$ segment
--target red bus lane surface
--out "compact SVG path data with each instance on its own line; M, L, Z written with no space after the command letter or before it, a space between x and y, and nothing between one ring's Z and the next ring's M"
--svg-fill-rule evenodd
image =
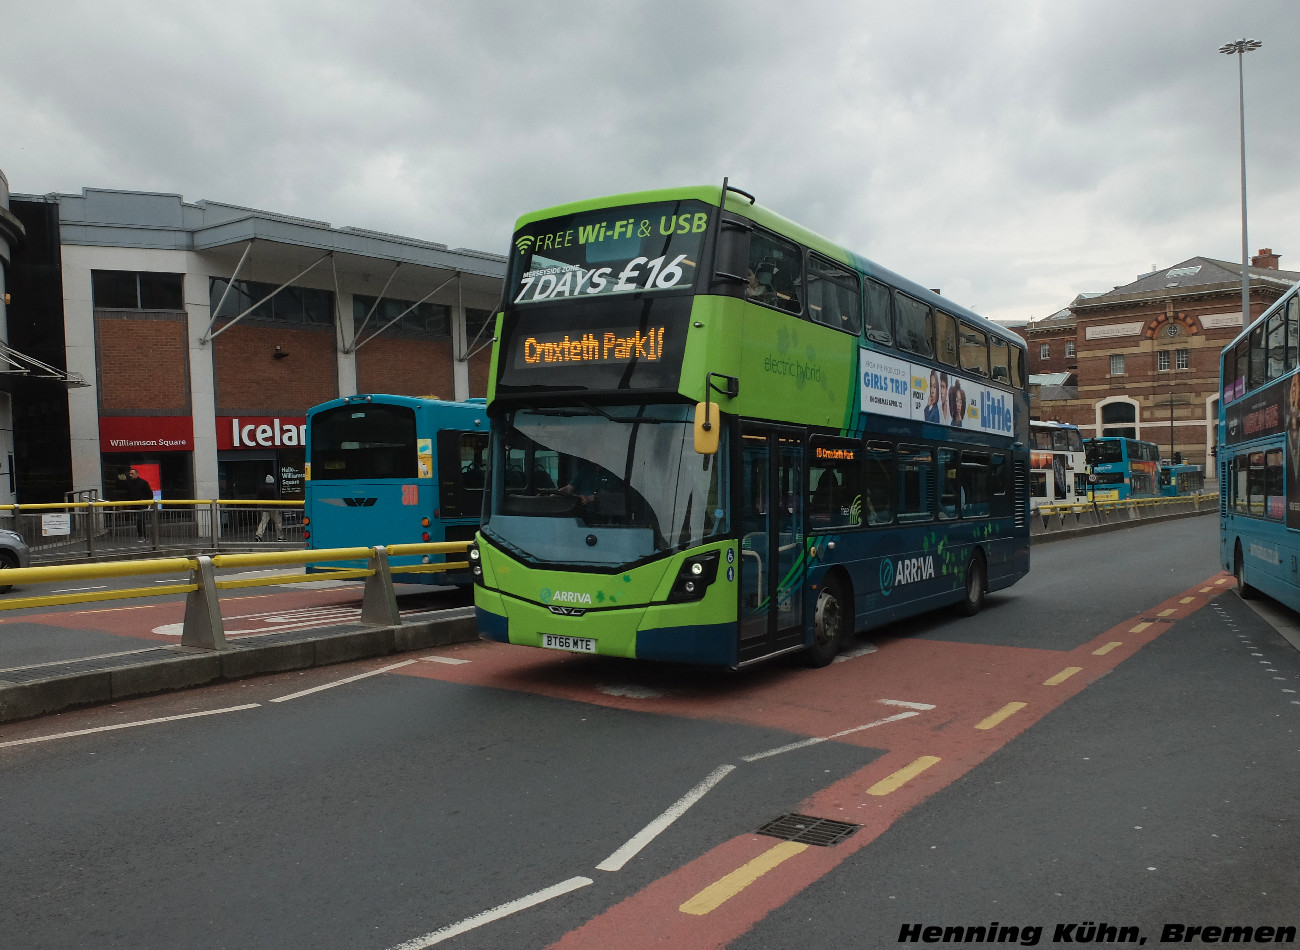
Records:
M399 673L518 690L641 712L745 722L809 737L774 750L738 750L734 768L773 754L797 754L800 747L822 740L850 744L879 753L868 764L791 807L797 814L862 826L836 845L824 847L753 833L728 839L567 934L553 945L560 950L605 950L613 946L722 947L873 841L903 815L967 773L1020 734L1229 587L1233 578L1223 573L1154 606L1069 651L975 645L924 639L886 638L869 657L795 675L804 686L815 676L815 689L791 691L789 675L753 675L731 687L714 679L697 691L687 675L684 687L625 686L596 684L565 656L539 664L536 653L505 647L482 650L475 644L472 663L424 662L405 667ZM574 868L574 874L600 874L606 871ZM756 816L755 828L777 816Z

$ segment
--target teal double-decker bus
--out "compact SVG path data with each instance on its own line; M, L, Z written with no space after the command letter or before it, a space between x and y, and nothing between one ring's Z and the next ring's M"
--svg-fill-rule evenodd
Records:
M359 394L336 399L310 408L306 420L306 470L303 535L309 549L385 546L431 542L471 542L477 530L482 504L488 442L488 422L484 400L454 401L389 394ZM454 573L403 571L404 567L436 561L464 562L462 554L450 555L407 555L389 559L395 578L404 583L468 586L471 577L462 567ZM365 567L363 562L332 562L307 569L325 572L338 567Z
M775 214L725 182L720 186L673 189L580 202L524 215L516 225L492 360L489 399L491 447L482 525L471 553L478 630L485 639L583 653L736 668L798 650L814 665L827 664L855 632L948 605L976 612L987 594L1013 584L1029 570L1029 418L1023 341L1009 331Z
M1235 575L1238 592L1244 597L1260 591L1294 610L1300 610L1300 283L1295 284L1251 323L1221 352L1220 399L1218 419L1217 470L1220 492L1220 563Z

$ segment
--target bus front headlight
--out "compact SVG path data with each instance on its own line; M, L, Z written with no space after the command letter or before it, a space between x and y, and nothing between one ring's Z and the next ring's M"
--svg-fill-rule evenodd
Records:
M703 598L709 586L716 580L720 557L718 550L705 553L687 558L682 564L668 598L668 602L677 603L695 601Z

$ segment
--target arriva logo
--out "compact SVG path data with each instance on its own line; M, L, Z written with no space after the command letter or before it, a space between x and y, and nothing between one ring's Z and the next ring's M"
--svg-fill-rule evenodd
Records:
M888 596L894 588L915 582L933 578L935 574L933 557L928 555L923 557L909 558L900 558L896 562L888 558L882 559L880 569L880 588L883 596Z
M543 603L566 603L592 605L591 595L583 592L543 589L540 596Z

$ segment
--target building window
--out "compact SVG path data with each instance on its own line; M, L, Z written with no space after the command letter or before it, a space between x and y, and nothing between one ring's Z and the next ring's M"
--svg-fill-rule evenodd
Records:
M1067 341L1065 344L1065 354L1066 358L1074 358L1076 354L1075 341Z
M1115 376L1124 375L1124 355L1118 354L1110 356L1110 375Z
M1176 351L1176 368L1180 370L1185 370L1189 368L1189 349L1180 349Z
M1046 360L1050 358L1050 343L1042 343L1040 346L1040 360Z
M293 286L289 286L276 290L277 285L243 280L231 282L221 278L211 278L210 283L210 304L216 319L232 319L243 314L249 319L284 323L329 326L333 325L333 294L329 291Z
M93 270L92 275L93 307L101 309L131 309L184 311L183 292L183 274L122 271L107 271Z
M1158 352L1158 371L1168 371L1170 368L1170 358L1169 351L1163 350Z
M417 303L386 298L377 300L373 296L354 295L354 329L359 334L363 329L366 335L383 332L407 336L444 337L450 334L450 307L426 302Z

